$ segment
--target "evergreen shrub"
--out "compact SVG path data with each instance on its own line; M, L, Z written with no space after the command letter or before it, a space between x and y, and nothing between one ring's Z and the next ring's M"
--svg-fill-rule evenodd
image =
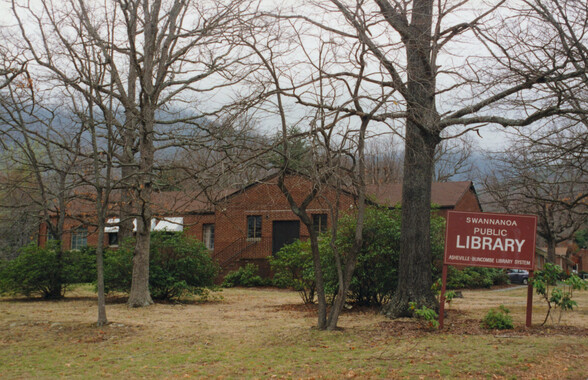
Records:
M199 241L189 238L184 233L155 232L151 234L150 259L150 267L149 286L152 298L160 300L168 300L177 299L186 294L200 294L205 287L212 286L218 269L209 254L205 246ZM132 261L134 245L134 239L127 239L118 250L110 250L106 252L104 261L105 269L105 288L107 292L117 291L124 292L130 292L132 273Z
M226 288L238 286L247 287L251 287L264 286L268 285L270 281L262 278L259 274L259 269L257 265L249 263L244 266L234 271L229 272L225 277L221 286Z
M73 250L60 253L58 241L49 241L45 247L40 247L32 243L20 249L17 257L9 261L5 260L0 263L0 293L16 295L23 295L27 297L38 295L46 299L62 297L70 284L94 281L96 276L95 253L94 249Z
M500 305L498 310L492 309L487 313L482 322L482 326L487 329L497 329L501 330L506 329L511 329L514 327L512 317L509 315L510 311L504 305Z

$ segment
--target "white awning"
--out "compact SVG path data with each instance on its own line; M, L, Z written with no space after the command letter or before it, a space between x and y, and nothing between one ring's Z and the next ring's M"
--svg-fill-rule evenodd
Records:
M150 231L154 231L156 226L157 220L154 218L152 218L151 221ZM133 232L137 232L137 220L136 217L133 221Z
M183 218L179 218L167 218L161 221L157 225L157 220L152 218L151 222L151 231L183 231ZM105 233L114 233L119 232L119 226L117 225L120 221L119 218L111 218L107 220L106 224L112 226L106 226L104 229ZM133 219L133 232L137 232L137 219ZM162 224L162 228L156 227L163 222L167 221L168 219L171 226L167 226L166 224Z
M119 231L119 226L117 225L115 226L107 226L104 228L104 232L107 233L114 233ZM106 224L109 225L114 225L119 223L119 218L111 218L107 220Z
M153 230L157 231L180 232L183 231L183 217L169 217L162 219L158 222Z

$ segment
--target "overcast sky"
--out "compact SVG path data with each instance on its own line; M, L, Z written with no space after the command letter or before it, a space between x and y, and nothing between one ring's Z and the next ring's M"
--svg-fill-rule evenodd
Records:
M509 139L503 132L501 128L489 126L487 126L480 129L478 134L472 133L473 138L482 148L494 150L498 150L505 147ZM0 0L0 25L5 26L10 25L15 23L14 17L11 14L9 1L5 0ZM442 101L440 97L438 101ZM270 3L272 0L268 0Z

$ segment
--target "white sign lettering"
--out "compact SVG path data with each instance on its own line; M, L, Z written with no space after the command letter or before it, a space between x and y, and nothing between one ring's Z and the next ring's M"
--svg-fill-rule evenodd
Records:
M463 237L460 235L456 235L456 248L464 249L483 250L495 251L495 250L515 252L520 253L525 241L523 240L507 238L503 239L499 237L481 236L467 236ZM498 235L502 237L506 235Z

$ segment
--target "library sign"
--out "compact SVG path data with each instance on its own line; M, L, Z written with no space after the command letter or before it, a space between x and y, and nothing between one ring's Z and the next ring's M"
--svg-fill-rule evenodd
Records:
M444 263L442 273L442 286L440 299L439 325L442 330L444 323L444 315L445 295L447 280L448 265L501 268L510 268L525 269L529 271L529 279L532 279L534 266L537 217L529 215L511 215L507 214L463 212L449 211L447 217ZM527 297L526 325L530 328L532 320L532 304L533 292L531 281L528 282Z
M530 270L534 270L535 244L537 217L529 215L517 215L485 213L461 212L449 211L447 219L446 238L444 264L448 265L502 268L514 268Z

